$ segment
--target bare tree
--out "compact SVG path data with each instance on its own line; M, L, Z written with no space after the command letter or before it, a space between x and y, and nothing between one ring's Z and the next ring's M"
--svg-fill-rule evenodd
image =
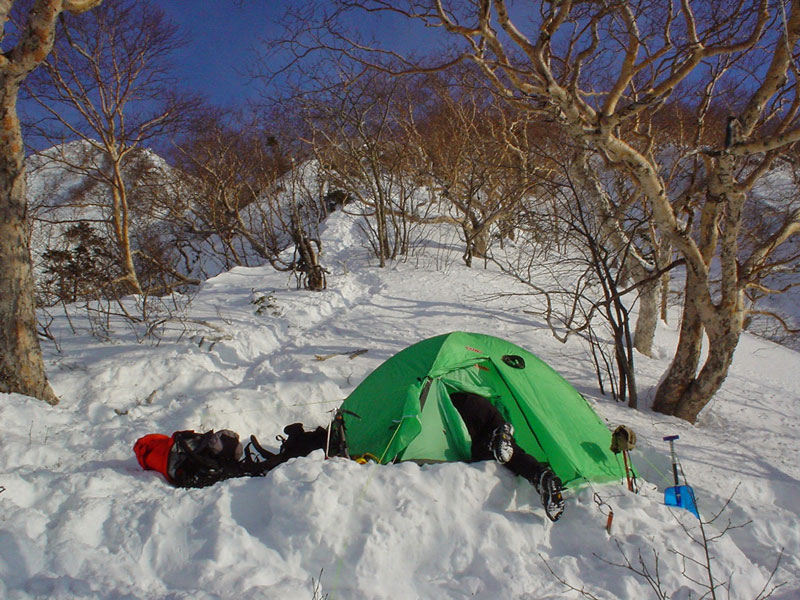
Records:
M413 210L410 205L421 182L410 175L408 167L411 143L404 124L414 106L409 97L411 90L399 80L373 73L367 73L344 81L320 93L307 95L297 101L301 105L315 156L331 186L341 190L357 203L351 210L361 209L365 217L375 255L381 268L408 248L407 219Z
M492 239L511 234L516 209L521 199L530 192L543 167L531 160L526 141L534 129L526 114L519 114L463 74L455 77L436 76L392 79L381 73L357 73L343 83L292 101L303 105L312 142L319 164L328 171L330 183L358 202L347 210L363 209L369 225L373 247L381 265L407 251L412 224L450 224L459 230L465 243L464 262L471 267L474 257L487 258Z
M636 288L639 307L634 336L634 347L644 355L651 356L659 314L659 295L664 294L670 269L665 269L671 258L669 247L663 245L656 229L650 225L650 214L646 211L647 204L642 202L637 189L628 185L626 179L615 170L607 168L583 147L576 151L569 162L569 177L572 186L580 190L580 195L593 199L587 205L600 225L600 230L605 245L624 256L625 260L620 273L620 278ZM657 277L653 274L657 272L661 274Z
M249 219L248 209L253 208L269 187L275 185L279 177L288 170L288 160L282 156L278 141L274 134L254 119L209 106L200 111L189 123L186 131L172 153L172 158L179 170L175 173L183 179L180 189L191 198L191 209L184 216L185 227L204 239L216 236L222 246L217 252L223 257L225 268L247 264L253 254L267 260L273 256L269 228L259 228Z
M168 21L161 10L148 2L125 0L104 4L85 19L63 18L59 26L59 40L39 73L27 82L28 99L38 107L37 115L46 115L31 124L31 131L51 144L62 144L48 154L66 168L98 182L108 193L108 235L115 242L121 274L114 283L124 293L143 293L135 258L136 250L131 239L131 226L133 214L131 189L134 185L126 172L137 151L154 140L175 130L195 103L177 93L175 83L169 76L169 55L183 43L178 35L176 26ZM64 145L63 140L84 140L84 151L76 153L74 145Z
M767 0L713 4L695 0L627 0L616 2L541 2L512 7L500 0L411 0L391 3L380 0L341 0L322 26L294 32L294 56L318 47L335 48L359 64L399 74L442 67L448 63L405 59L400 69L391 66L401 59L388 48L377 48L347 37L334 16L366 18L385 11L446 32L458 46L450 62L473 61L499 93L559 121L576 142L596 154L637 189L664 246L675 250L686 263L680 338L671 364L656 393L654 409L693 421L725 380L748 313L744 295L783 245L800 231L800 211L789 206L766 236L743 246L745 208L756 184L790 146L800 139L800 89L797 84L797 53L800 36L800 0L772 3ZM677 92L694 114L699 133L694 144L673 148L672 158L656 152L653 118ZM715 132L709 118L715 110L729 112L727 132ZM688 175L679 185L671 185L667 174L676 163ZM709 352L701 365L701 347L707 337ZM733 89L739 99L729 103Z
M529 137L537 132L527 113L519 113L514 106L500 100L474 80L474 75L467 72L455 77L428 77L425 81L427 93L434 96L425 114L414 123L425 160L421 168L425 174L427 186L441 196L441 220L446 220L460 229L465 241L464 262L471 267L473 257L487 258L493 237L499 238L513 230L513 223L522 199L530 194L549 167L544 161L536 161L531 153Z
M325 205L328 183L325 172L318 168L318 164L311 160L298 163L293 160L290 171L283 176L281 186L271 186L266 198L271 218L267 219L271 235L273 252L270 262L275 269L293 272L297 278L297 287L315 291L321 291L327 288L327 271L322 265L320 259L323 249L319 234L318 225L328 213L329 207ZM292 259L287 261L280 256L285 244L281 242L281 236L288 236L294 248Z
M181 171L181 191L190 198L190 209L181 218L186 228L204 240L219 239L222 246L220 253L228 267L249 263L254 256L267 261L276 269L294 272L298 278L298 286L317 291L326 288L325 270L320 263L321 243L317 234L317 227L325 212L323 201L326 185L309 160L302 160L296 143L297 131L291 135L277 121L288 122L287 113L270 121L273 127L267 128L259 118L246 118L208 107L190 125L188 133L176 147L174 158ZM286 261L281 255L290 244L295 248L294 258Z
M538 181L535 196L528 196L518 204L518 228L514 246L508 253L498 249L491 254L495 263L530 289L533 302L526 313L541 315L556 338L563 343L571 336L579 336L589 343L601 392L605 394L605 381L609 382L613 398L637 408L638 396L636 383L629 296L646 284L646 280L631 281L631 264L641 260L633 244L637 229L647 229L646 219L627 224L624 230L614 226L620 223L604 211L596 210L597 194L605 192L594 178L587 187L585 165L576 172L582 150L572 148L562 140L560 146L552 140L537 149L541 160L552 165L549 178ZM658 273L650 275L650 281L658 281Z
M54 405L59 401L46 379L36 328L34 289L29 243L29 226L27 222L23 140L17 112L17 100L20 87L26 78L47 56L53 47L56 22L64 10L79 14L97 6L101 0L35 0L31 6L24 23L20 24L16 37L5 31L14 4L13 0L0 1L0 19L4 49L0 59L0 171L0 388L1 392L18 392L41 399ZM12 41L6 50L5 41Z

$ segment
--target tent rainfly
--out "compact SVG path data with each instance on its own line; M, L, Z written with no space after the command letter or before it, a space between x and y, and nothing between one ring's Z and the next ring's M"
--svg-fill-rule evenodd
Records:
M470 459L470 437L465 425L449 398L450 393L461 391L476 393L488 398L514 427L518 445L541 462L547 462L568 488L588 481L603 482L624 479L625 471L618 456L610 452L611 433L585 399L558 373L535 355L512 343L489 335L461 332L453 332L421 341L399 352L376 369L346 398L341 407L349 452L352 457L369 455L381 463L410 460L421 462L459 461Z

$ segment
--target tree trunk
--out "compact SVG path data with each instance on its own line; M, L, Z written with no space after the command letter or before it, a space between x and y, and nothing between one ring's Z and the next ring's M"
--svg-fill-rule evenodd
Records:
M37 332L34 295L34 287L26 217L27 205L24 163L24 150L18 117L16 111L17 83L2 75L0 82L0 255L0 347L0 392L15 392L35 397L54 405L59 402L46 378Z
M671 278L669 273L664 273L660 279L661 294L660 303L660 318L666 325L668 322L668 316L670 284Z
M699 414L713 396L719 389L726 378L730 366L740 337L741 329L733 328L723 336L709 340L716 350L710 353L697 378L692 381L682 396L673 414L694 424Z
M465 238L465 251L463 257L466 266L472 268L472 257L486 258L488 254L489 241L488 230L489 230L488 223L481 221L476 215L466 215L462 223L462 228Z
M110 156L112 163L113 175L112 179L113 217L113 223L123 275L120 279L128 284L122 293L132 292L136 294L141 294L142 290L136 273L130 241L130 217L127 199L127 192L121 169L120 160Z
M639 305L639 310L635 328L634 339L634 347L641 353L648 357L652 357L652 349L656 331L659 312L659 307L658 298L660 289L658 280L651 283L645 284L640 288Z
M52 49L56 20L63 10L83 12L99 4L101 0L37 0L31 5L26 27L20 28L20 37L14 49L5 49L0 61L0 392L16 392L32 396L54 405L59 401L47 381L36 329L34 285L26 219L27 205L24 163L24 149L16 105L20 84L31 71L42 62ZM4 2L2 14L5 18L12 3Z
M376 220L379 267L384 268L386 265L386 261L389 255L388 246L388 239L384 201L380 194L376 199Z
M473 248L473 255L479 258L486 258L488 254L489 242L488 227L483 225L474 229L472 242Z
M703 367L685 391L674 411L674 415L694 423L701 411L719 389L726 378L744 326L745 314L743 292L731 285L723 286L722 299L712 314L706 317L706 330L709 340L709 352Z
M670 271L665 271L659 279L660 291L660 318L665 324L668 323L668 307L671 278ZM658 265L662 266L668 264L672 257L672 245L665 241L662 241L657 252L658 260Z
M700 360L704 330L698 309L694 300L702 285L689 269L684 296L684 308L681 323L679 341L671 364L656 392L653 407L655 411L674 416L680 401L694 380Z
M295 268L300 274L298 281L304 288L313 291L323 291L327 285L325 271L319 261L319 255L321 251L321 244L319 240L311 239L303 227L303 222L299 215L296 202L293 207L293 213L291 219L291 231L292 239L295 245L295 252L299 257L295 264Z

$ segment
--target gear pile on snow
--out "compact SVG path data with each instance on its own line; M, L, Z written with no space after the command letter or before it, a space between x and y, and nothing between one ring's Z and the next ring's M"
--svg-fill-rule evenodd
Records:
M502 339L476 333L454 332L421 341L403 350L378 367L348 396L335 414L330 427L305 431L301 422L285 426L278 454L263 449L254 436L243 450L238 434L229 430L203 432L179 431L170 437L154 433L138 440L133 448L142 467L160 472L171 484L182 487L203 487L231 477L262 476L284 461L324 448L326 456L341 456L363 462L369 460L383 464L406 460L429 462L495 460L530 481L540 495L548 518L556 522L564 512L563 490L586 483L627 479L630 490L636 475L627 453L636 443L635 432L623 426L612 434L578 391L533 353ZM624 467L615 457L622 452Z
M255 436L251 436L248 445L243 448L237 433L227 429L218 431L211 430L204 433L197 433L191 430L178 431L169 436L161 434L150 434L138 439L133 448L139 463L146 470L154 470L162 474L168 482L175 486L188 488L205 487L226 479L237 477L262 476L278 465L292 458L305 456L318 449L324 449L327 437L327 430L321 427L307 433L299 422L284 427L285 437L279 437L282 443L278 454L262 448Z

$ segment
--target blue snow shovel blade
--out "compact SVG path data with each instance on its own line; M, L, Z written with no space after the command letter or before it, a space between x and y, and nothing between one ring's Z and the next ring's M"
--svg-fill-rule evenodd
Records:
M700 518L696 505L696 502L693 490L690 486L684 485L668 487L665 491L665 497L664 501L667 506L673 506L683 508L694 514L699 520Z

